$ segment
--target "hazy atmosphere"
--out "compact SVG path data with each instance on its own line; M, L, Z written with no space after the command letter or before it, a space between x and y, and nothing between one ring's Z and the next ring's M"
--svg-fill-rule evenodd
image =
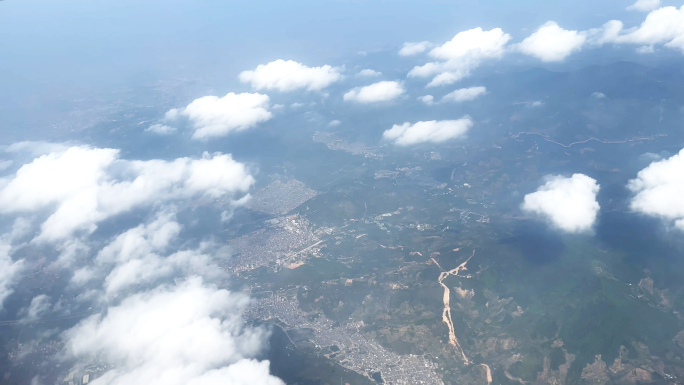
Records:
M684 379L684 4L665 0L545 2L537 1L294 1L290 2L68 1L0 0L0 269L0 384L318 385L355 384L681 384Z

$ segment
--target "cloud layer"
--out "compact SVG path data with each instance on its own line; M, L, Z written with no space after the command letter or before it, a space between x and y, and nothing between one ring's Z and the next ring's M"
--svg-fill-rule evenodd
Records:
M116 306L109 307L105 315L91 316L63 334L66 357L83 362L90 362L98 358L112 368L91 383L96 384L163 384L167 385L204 384L253 385L283 385L282 381L270 375L268 361L259 362L252 359L262 348L266 335L265 330L257 328L244 328L241 314L249 302L245 296L231 293L203 283L200 278L191 278L176 287L161 286L151 291L132 295Z
M470 117L466 117L457 120L427 121L420 121L414 124L411 124L407 122L401 125L394 125L391 129L387 130L383 133L383 138L390 141L399 146L405 146L429 142L432 143L439 143L458 138L464 136L474 123Z
M57 248L95 257L81 259L66 293L77 297L75 301L52 303L53 293L38 294L17 313L23 323L33 323L52 313L67 314L73 306L91 305L102 312L87 318L61 335L65 347L59 358L78 369L97 361L109 369L90 383L96 384L181 384L282 385L282 381L270 374L268 362L253 359L265 345L268 334L265 329L245 325L241 315L250 300L242 294L233 294L204 282L226 277L212 262L211 242L201 242L197 250L179 247L179 235L183 226L177 221L175 203L199 197L205 202L220 200L234 205L244 203L238 197L247 193L254 181L244 165L233 160L230 155L205 153L200 159L180 158L173 161L155 160L140 161L119 159L119 150L87 147L23 143L12 150L44 153L0 181L0 214L45 218L36 241L57 241ZM0 236L0 303L10 295L24 268L24 261L12 261L12 244L30 232L31 220L17 217L11 230ZM99 242L90 241L89 235L101 221L142 206L157 208L154 218L114 236L102 249ZM158 285L172 278L178 282L176 286ZM37 243L22 243L28 248ZM53 264L54 269L65 265Z
M257 90L277 90L281 92L287 92L299 89L305 89L309 91L316 91L321 90L342 79L342 68L326 65L319 67L310 67L292 60L287 61L280 59L264 65L258 65L256 69L249 71L244 71L240 73L238 79L244 83L250 83L253 88Z
M47 211L48 217L42 224L38 239L52 241L68 238L77 231L92 233L101 221L143 205L151 205L161 200L170 201L195 197L204 197L210 199L226 198L231 199L235 194L245 194L255 181L244 165L233 160L231 156L223 154L206 155L200 159L180 158L170 162L161 160L133 161L119 159L119 151L114 149L91 148L86 145L44 155L23 166L12 176L0 182L0 213L19 213Z
M406 91L400 82L394 81L382 81L368 86L353 89L343 95L343 99L346 101L351 101L361 103L370 103L385 102L393 100L402 95Z
M638 173L636 178L629 182L628 187L635 195L629 203L632 210L647 215L661 218L673 224L680 230L684 230L684 192L684 149L677 154L667 159L654 162Z
M546 183L539 188L536 192L525 195L523 203L521 207L523 211L537 214L546 218L556 227L566 232L575 233L587 231L591 229L595 223L600 206L596 200L596 196L599 190L599 186L595 180L583 174L575 174L568 178L560 176L548 176Z
M128 230L117 236L97 253L93 265L76 270L72 279L74 285L81 286L93 280L101 280L104 299L112 299L121 292L133 287L140 289L163 279L177 276L200 275L207 279L213 279L222 276L223 272L214 266L210 256L199 250L174 250L171 246L175 243L182 227L176 220L174 211L160 211L153 221Z

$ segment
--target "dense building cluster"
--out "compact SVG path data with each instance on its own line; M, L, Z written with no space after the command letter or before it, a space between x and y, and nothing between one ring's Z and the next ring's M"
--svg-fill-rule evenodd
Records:
M344 367L369 376L373 373L380 373L383 383L390 385L397 385L430 384L439 385L444 383L436 373L437 365L423 357L412 355L399 355L383 347L375 341L366 338L358 329L363 325L362 321L337 324L318 312L314 317L300 309L296 296L283 296L275 294L262 300L245 314L246 318L264 320L277 319L284 323L291 328L313 330L311 341L319 349L336 346L340 351L330 357Z

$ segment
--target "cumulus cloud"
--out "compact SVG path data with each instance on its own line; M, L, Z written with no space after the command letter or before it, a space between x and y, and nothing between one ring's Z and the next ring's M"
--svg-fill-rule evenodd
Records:
M78 287L94 279L102 281L104 299L109 299L117 296L120 292L133 287L139 288L159 281L160 279L197 274L212 279L222 276L222 271L214 266L209 255L204 254L201 250L171 250L171 246L180 233L181 225L177 222L173 211L161 211L153 221L128 230L114 238L111 242L99 251L94 261L94 266L80 268L76 270L72 278L72 283Z
M359 71L357 75L361 77L375 77L380 76L383 74L381 72L372 70L373 69L364 69L360 71Z
M226 203L231 206L244 203L254 180L244 165L233 160L230 155L205 153L201 159L181 158L172 161L156 160L141 161L120 159L118 150L75 146L26 145L16 151L32 152L37 148L46 153L20 167L17 172L0 179L0 215L27 215L41 222L39 235L33 241L56 241L55 248L64 260L80 258L68 290L80 290L77 301L92 302L93 307L102 306L100 315L91 316L61 335L66 346L61 357L78 368L97 362L108 368L102 376L90 381L94 384L228 384L283 385L282 381L270 374L268 362L254 359L266 342L267 334L264 329L246 326L241 316L249 301L248 297L221 290L197 278L183 279L194 274L212 280L225 277L212 261L213 244L204 240L197 249L188 249L178 240L182 225L177 221L174 204L181 204L189 200ZM23 270L24 262L12 260L12 242L27 235L32 226L30 220L18 216L10 232L0 236L0 303L10 295ZM112 238L99 250L100 241L91 242L88 236L101 221L143 206L155 207L158 213L155 217ZM42 294L35 297L18 312L23 322L34 322L61 308L59 300L53 307L49 296ZM155 286L172 278L179 282L177 286ZM44 247L30 242L27 247Z
M599 99L603 99L607 96L601 92L594 92L590 95L594 98Z
M329 122L328 126L333 127L339 126L342 123L338 120L331 120L333 121Z
M627 10L631 10L645 12L653 10L659 8L662 0L638 0L633 4L626 8Z
M195 100L183 109L173 109L167 112L164 121L173 121L185 116L194 127L193 139L201 140L228 135L233 132L244 131L272 118L272 114L269 110L269 96L257 93L246 93L236 94L232 92L221 98L214 96L206 96ZM153 129L152 132L163 131L161 127Z
M309 91L316 91L321 90L338 81L343 78L342 74L343 68L326 65L319 67L310 67L292 60L287 61L280 59L264 65L258 65L255 70L241 72L238 77L241 82L246 83L250 83L253 88L257 90L277 90L281 92L287 92L299 89L305 89Z
M496 28L489 31L485 31L478 27L470 30L460 32L449 41L431 50L429 55L435 58L443 60L450 60L474 55L485 58L498 58L503 55L505 46L510 39L510 35L504 33L502 29Z
M471 101L487 93L486 87L479 86L477 87L472 87L459 89L447 94L442 97L442 102L456 102L458 103L466 101Z
M383 81L367 86L353 89L343 95L343 99L346 101L352 101L360 103L373 103L390 101L395 99L404 93L405 90L402 84L396 81Z
M168 135L173 133L177 130L175 129L177 128L166 125L160 124L153 124L144 131L154 133L160 135Z
M283 385L282 381L270 374L268 361L258 362L252 358L261 351L267 336L265 329L245 327L241 315L249 303L248 298L203 283L200 278L191 278L176 287L161 286L151 291L133 295L123 300L119 305L109 307L105 314L90 316L62 335L65 342L64 354L66 358L86 363L96 360L106 363L110 369L91 383L96 384L169 384Z
M684 149L677 154L669 158L654 162L639 172L636 178L629 181L628 188L635 194L630 203L631 209L642 214L661 218L675 225L679 230L684 230L684 201L681 197L684 193Z
M101 221L140 206L154 204L162 200L170 201L198 197L213 199L226 198L231 199L237 194L245 194L255 181L244 165L232 159L231 155L206 153L202 159L180 158L170 162L161 160L133 161L119 159L119 151L114 149L91 148L86 146L77 146L42 156L23 166L13 175L0 181L0 213L21 213L45 210L51 214L42 224L38 239L52 241L68 238L77 231L93 232Z
M583 33L576 31L563 29L555 22L549 21L520 43L516 47L518 51L528 55L533 56L545 62L557 62L562 61L572 53L581 49L587 39Z
M506 45L512 37L499 28L486 31L478 28L460 32L451 40L431 50L428 55L440 61L427 63L421 66L414 67L409 73L408 77L422 77L437 76L429 83L429 87L451 84L465 77L469 76L471 71L479 66L483 60L501 57L505 51Z
M411 56L419 54L425 52L432 44L426 41L422 42L406 42L400 50L399 53L400 56Z
M536 192L525 195L523 203L521 207L523 211L537 214L546 218L556 227L568 233L576 233L588 231L594 226L600 206L596 200L596 196L599 190L599 186L595 180L583 174L575 174L568 178L560 176L548 176L546 183L539 188Z
M639 27L624 31L622 22L615 20L610 21L604 25L604 35L601 40L602 43L631 44L641 45L639 52L644 53L653 52L653 45L658 44L662 44L668 48L677 49L684 53L684 5L678 9L672 6L668 6L651 11Z
M426 104L426 105L430 105L434 104L434 97L431 95L426 95L416 98L420 101Z
M457 120L427 121L420 121L414 124L411 124L407 122L401 125L394 125L391 129L387 130L383 133L383 138L390 141L399 146L405 146L429 142L430 143L439 143L458 138L464 136L474 123L470 117L465 117Z

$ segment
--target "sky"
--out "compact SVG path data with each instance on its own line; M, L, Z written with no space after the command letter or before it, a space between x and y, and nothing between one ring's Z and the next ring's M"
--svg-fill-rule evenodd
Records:
M115 79L146 71L163 71L173 76L181 76L189 69L220 77L220 72L231 73L280 58L317 65L332 61L339 65L359 51L393 49L408 41L443 41L462 30L478 27L486 29L500 27L521 40L530 31L549 20L554 20L566 28L579 30L599 26L609 19L619 19L630 25L639 21L640 14L625 10L627 2L614 0L605 2L579 1L548 2L527 0L514 2L500 1L270 1L228 2L203 0L191 2L173 0L167 1L42 1L5 1L0 9L0 33L5 37L0 44L3 79L36 86L49 82L87 82Z

